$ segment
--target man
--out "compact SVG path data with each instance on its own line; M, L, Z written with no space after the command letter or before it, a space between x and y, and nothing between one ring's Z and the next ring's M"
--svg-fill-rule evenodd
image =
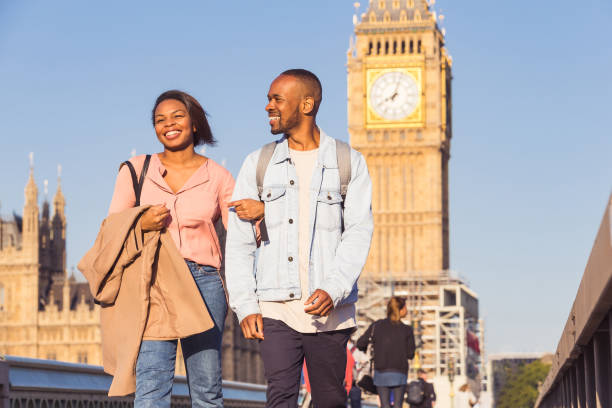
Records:
M316 116L322 97L321 83L310 71L295 69L284 72L271 83L266 109L272 134L283 136L276 144L265 170L262 186L258 186L257 173L262 148L246 157L237 179L229 220L226 250L226 275L230 304L238 317L244 336L249 339L259 339L267 383L267 407L285 407L297 405L301 368L305 359L310 378L313 401L316 407L345 407L346 391L343 386L346 364L346 343L355 326L355 303L357 299L357 280L367 258L373 229L371 206L371 182L364 158L356 151L349 148L350 179L345 197L341 191L342 163L337 159L336 141L320 130L316 123ZM250 211L252 201L261 199L265 208L265 218L262 224L261 244L257 255L256 225L246 219L256 211Z
M420 368L417 370L418 380L424 393L423 396L423 400L420 404L416 405L410 404L410 408L433 408L436 400L436 396L433 384L429 383L427 380L427 374L425 370Z

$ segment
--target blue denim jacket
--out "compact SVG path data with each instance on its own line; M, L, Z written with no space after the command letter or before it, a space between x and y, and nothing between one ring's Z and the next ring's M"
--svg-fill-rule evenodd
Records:
M269 240L262 242L258 254L254 227L251 222L240 220L233 209L229 213L225 258L225 270L230 305L241 321L250 314L261 313L258 301L281 301L299 299L301 295L298 261L298 222L289 222L298 219L299 206L297 173L290 159L288 143L285 138L277 145L264 177L262 199L265 204L265 221ZM373 229L373 219L371 207L372 186L365 160L359 152L351 148L351 177L343 208L340 190L340 182L335 140L321 131L318 157L310 187L310 222L311 240L309 275L309 294L320 288L328 293L336 306L357 301L357 280L364 265L369 251ZM246 157L237 179L232 199L259 199L256 181L256 170L260 149Z

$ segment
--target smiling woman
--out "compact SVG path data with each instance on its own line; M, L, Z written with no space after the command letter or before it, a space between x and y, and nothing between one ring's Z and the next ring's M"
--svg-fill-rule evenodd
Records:
M194 149L195 145L216 143L207 120L205 111L195 98L182 91L173 90L162 93L157 99L152 110L152 120L156 135L163 148L161 153L134 157L120 169L108 215L128 211L139 205L145 206L139 224L145 234L168 233L185 263L180 262L186 282L198 290L192 295L205 300L201 306L208 310L196 311L199 316L205 316L207 311L215 324L212 329L180 339L192 402L193 406L222 407L221 368L221 343L227 309L226 298L219 270L221 265L222 252L214 224L221 219L226 226L230 198L234 187L233 177L226 169L212 160L196 153ZM171 332L175 322L162 320L157 310L167 310L173 299L163 299L167 289L163 287L162 279L155 277L151 283L149 296L151 300L135 367L135 407L150 406L169 406L175 367L178 338ZM164 270L159 270L156 276L164 277ZM189 293L185 286L184 293Z
M193 145L197 146L202 144L215 145L216 141L213 136L207 118L207 114L197 100L190 95L184 92L176 90L170 90L161 94L156 101L152 113L152 121L159 137L159 129L164 129L164 126L173 118L180 120L191 119L193 136ZM161 104L165 102L165 110L159 109Z

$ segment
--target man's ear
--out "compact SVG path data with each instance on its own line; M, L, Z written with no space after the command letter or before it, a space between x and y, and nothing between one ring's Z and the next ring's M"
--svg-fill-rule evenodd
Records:
M307 96L303 98L302 103L302 113L306 115L310 115L313 113L315 104L314 103L314 98L311 96Z

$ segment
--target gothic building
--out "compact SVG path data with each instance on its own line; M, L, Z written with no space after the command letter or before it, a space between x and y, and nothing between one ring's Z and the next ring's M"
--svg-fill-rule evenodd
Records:
M22 216L14 214L8 219L0 218L0 354L102 365L99 306L94 304L87 282L78 281L66 272L66 230L65 199L62 191L59 177L52 210L46 194L47 185L45 180L45 195L41 208L38 199L38 189L34 179L34 171L32 166L25 190L25 203ZM223 374L225 379L245 382L264 383L263 368L259 355L258 344L244 339L234 314L230 312L227 317L223 345ZM177 358L177 374L185 374L184 364L180 352Z

